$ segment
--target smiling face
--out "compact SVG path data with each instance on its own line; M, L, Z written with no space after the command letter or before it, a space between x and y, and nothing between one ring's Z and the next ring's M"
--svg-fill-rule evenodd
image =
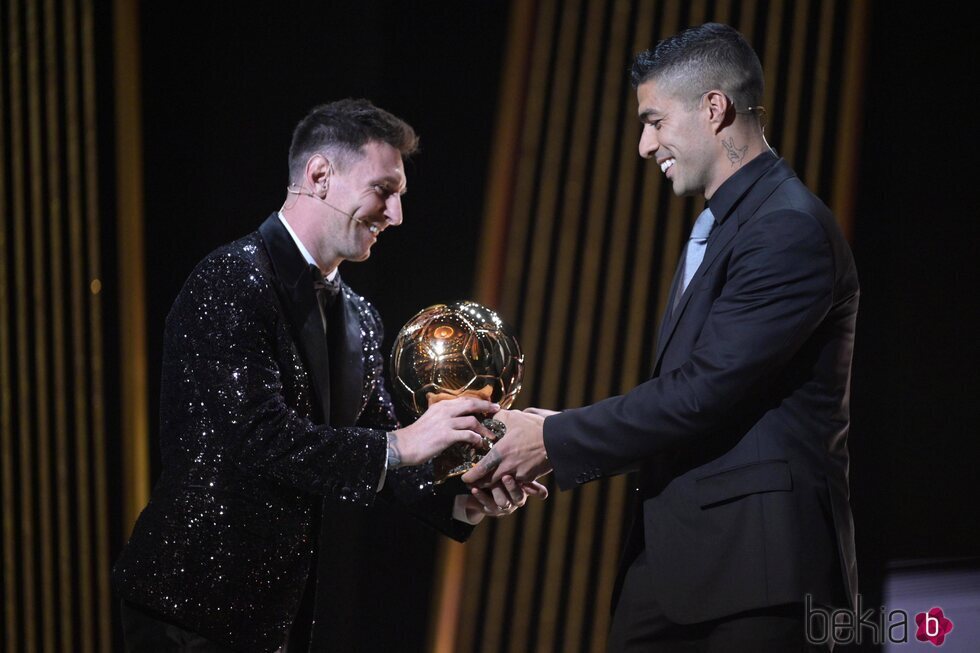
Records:
M652 79L637 86L638 112L643 127L639 143L639 153L641 157L655 160L672 184L673 190L677 196L700 194L713 187L712 180L717 162L718 150L711 122L711 110L701 101L692 107L692 97L684 97L670 91L662 82Z
M406 181L401 154L397 149L386 143L371 141L362 147L362 154L341 167L334 165L327 167L324 187L322 221L316 248L325 261L339 259L362 262L369 257L371 247L385 228L402 224L401 196L406 192Z

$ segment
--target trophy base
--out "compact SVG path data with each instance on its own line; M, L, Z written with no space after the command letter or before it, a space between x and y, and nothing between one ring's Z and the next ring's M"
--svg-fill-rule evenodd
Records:
M489 451L495 442L499 440L506 432L506 426L498 420L487 418L482 420L482 424L494 435L493 439L484 438L485 447L479 450L467 444L458 443L451 446L433 460L435 477L434 481L437 485L442 484L451 478L464 474L477 464Z

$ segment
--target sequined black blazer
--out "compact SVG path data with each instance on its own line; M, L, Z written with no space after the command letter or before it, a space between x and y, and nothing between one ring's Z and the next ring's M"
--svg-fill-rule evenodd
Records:
M279 648L299 605L311 560L320 500L370 507L378 496L404 504L412 512L457 540L465 540L472 528L450 518L452 497L435 492L429 467L389 470L382 494L376 492L386 456L386 432L397 425L383 377L382 326L375 308L345 285L332 311L343 311L348 329L332 334L333 377L309 268L275 213L257 231L210 254L194 270L176 300L166 322L161 397L161 475L112 574L118 595L194 632L242 650L261 651Z

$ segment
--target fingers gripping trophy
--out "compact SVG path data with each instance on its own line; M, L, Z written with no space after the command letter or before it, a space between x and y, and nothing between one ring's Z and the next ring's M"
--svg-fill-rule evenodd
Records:
M448 305L440 304L423 309L405 324L396 337L390 359L390 370L393 392L400 403L417 417L438 401L464 396L473 396L492 401L505 409L512 405L521 388L524 365L524 358L513 332L494 311L472 301L459 301ZM485 438L482 446L476 447L461 443L453 445L434 459L436 483L441 483L451 477L463 474L479 461L506 432L504 423L484 415L481 421L493 435L493 439Z

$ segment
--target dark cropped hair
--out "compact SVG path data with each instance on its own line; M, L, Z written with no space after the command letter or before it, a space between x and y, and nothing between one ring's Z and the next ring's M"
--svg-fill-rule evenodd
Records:
M302 177L308 159L316 153L328 153L328 158L339 168L343 168L361 154L363 146L372 141L386 143L398 150L405 159L418 149L418 138L413 128L401 119L363 99L352 99L348 98L315 107L301 120L294 130L289 151L289 176L291 182L296 182Z
M652 79L664 84L674 93L690 93L690 101L695 102L700 99L699 94L716 89L721 90L729 96L738 110L761 104L764 88L762 67L757 55L741 34L730 26L717 23L707 23L700 26L689 28L658 43L655 48L637 54L631 67L631 82L634 88Z

